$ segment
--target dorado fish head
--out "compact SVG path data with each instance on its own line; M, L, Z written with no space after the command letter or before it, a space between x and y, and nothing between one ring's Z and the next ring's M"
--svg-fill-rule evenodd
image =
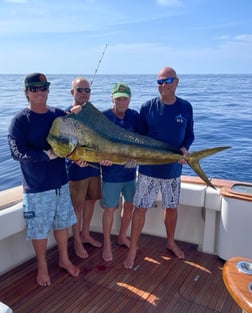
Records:
M50 130L48 135L46 139L56 155L63 158L68 156L75 150L79 143L76 135L72 128L72 123L69 123L69 119L65 116L60 116L62 117L57 117L53 122Z
M77 138L69 135L63 136L65 135L58 136L51 133L50 133L47 138L48 143L49 143L53 150L56 155L63 158L68 156L74 151L78 144L78 142Z

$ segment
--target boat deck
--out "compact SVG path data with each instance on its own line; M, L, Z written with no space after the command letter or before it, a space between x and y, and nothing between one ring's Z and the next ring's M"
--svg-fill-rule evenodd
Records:
M198 313L240 313L241 310L228 293L222 279L222 270L224 262L216 256L199 252L195 245L179 242L180 246L184 249L186 256L185 260L178 260L165 249L165 239L147 235L141 235L138 254L136 260L134 270L127 270L123 268L122 264L127 252L127 248L116 245L116 237L113 235L113 245L114 261L106 263L101 258L101 250L87 245L89 257L83 260L74 255L72 239L69 239L69 252L72 262L81 268L81 275L76 278L71 277L64 271L57 266L57 248L48 249L48 257L49 267L52 283L50 287L40 287L35 283L36 271L36 260L33 259L0 276L0 301L11 307L14 313L45 313L57 312L78 313L137 313L141 312ZM96 239L102 241L102 233L92 233Z

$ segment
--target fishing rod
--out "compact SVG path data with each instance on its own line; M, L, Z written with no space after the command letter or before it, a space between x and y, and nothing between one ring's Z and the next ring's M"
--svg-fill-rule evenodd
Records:
M90 85L91 87L95 78L100 65L103 58L108 45L106 44L101 56L98 62L97 66L95 70L95 72L93 76L93 80L92 78Z
M90 87L91 87L96 76L98 70L103 58L108 45L106 44L101 56L99 60L93 76L93 78L90 83ZM96 166L87 162L87 165L93 168L99 169L100 168Z

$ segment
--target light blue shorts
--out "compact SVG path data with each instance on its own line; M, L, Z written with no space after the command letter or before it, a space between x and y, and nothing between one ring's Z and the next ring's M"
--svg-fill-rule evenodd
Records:
M120 195L122 195L126 203L127 202L132 203L134 197L136 185L136 180L134 179L135 180L124 182L114 183L106 182L102 181L102 195L101 204L102 208L118 208Z
M150 208L155 207L155 202L157 198L159 191L161 192L162 200L162 206L165 210L165 208L177 208L179 202L180 190L181 189L180 184L180 177L171 179L163 179L151 177L145 175L139 174L137 183L136 187L136 191L134 199L134 205L139 208L146 208L146 209Z
M48 234L52 227L56 230L67 228L71 226L77 222L75 214L71 205L68 183L59 189L51 190L39 193L25 193L23 196L23 212L27 227L26 236L26 240L37 239L46 239L48 236Z

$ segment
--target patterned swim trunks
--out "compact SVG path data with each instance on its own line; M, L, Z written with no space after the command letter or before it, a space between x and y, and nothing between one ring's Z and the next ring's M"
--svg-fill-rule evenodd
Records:
M24 217L27 225L26 240L35 239L43 239L47 238L48 234L52 227L56 230L67 228L71 226L77 222L75 214L71 205L68 183L60 188L43 192L37 193L27 193L23 195L23 209Z
M157 198L159 191L161 192L162 200L162 208L177 208L179 202L180 190L180 177L171 179L163 179L151 177L145 175L139 174L136 187L136 191L134 199L134 205L139 208L151 208L155 206L155 202Z

